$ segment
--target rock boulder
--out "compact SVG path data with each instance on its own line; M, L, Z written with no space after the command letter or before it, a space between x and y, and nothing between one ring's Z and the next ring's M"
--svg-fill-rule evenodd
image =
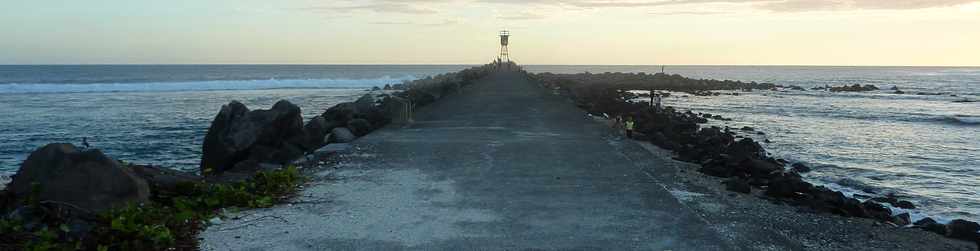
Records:
M14 196L23 198L30 195L35 184L37 184L39 200L65 203L92 212L101 212L114 207L123 206L128 203L146 201L150 195L150 189L146 181L137 176L132 170L123 166L117 161L106 156L97 149L81 150L70 144L55 143L47 145L36 150L25 160L7 188Z
M946 225L947 229L946 235L949 237L954 238L965 240L975 240L977 232L980 231L980 225L978 223L960 219L957 219L952 221Z
M268 110L260 110L250 111L241 103L234 101L224 106L215 118L204 139L202 160L200 167L202 174L220 173L232 168L239 162L250 159L260 162L277 163L285 163L302 156L302 150L297 154L295 149L302 149L295 140L287 140L306 137L299 107L285 100L281 100Z
M325 138L330 132L334 128L341 125L333 121L328 121L321 116L317 116L308 121L304 127L305 134L291 141L295 144L302 146L305 150L311 151L319 148L326 144Z
M363 136L369 133L373 130L372 124L368 120L359 118L351 120L347 123L347 127L358 137Z
M330 136L329 143L347 143L351 142L356 139L356 136L352 133L350 129L343 127L337 127L332 130Z
M726 190L731 191L742 193L746 193L747 194L751 192L751 188L749 184L744 180L739 178L732 178L723 182L726 186Z

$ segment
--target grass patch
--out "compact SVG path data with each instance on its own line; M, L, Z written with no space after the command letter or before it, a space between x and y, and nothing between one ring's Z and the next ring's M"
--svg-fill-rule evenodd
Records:
M0 219L0 250L198 250L197 234L205 227L204 222L216 216L225 208L265 208L285 200L296 193L303 179L296 167L290 166L280 170L259 172L245 182L225 184L193 183L180 184L176 195L165 197L154 197L148 203L132 204L96 215L83 220L67 211L37 201L35 196L28 196L18 214L31 216Z

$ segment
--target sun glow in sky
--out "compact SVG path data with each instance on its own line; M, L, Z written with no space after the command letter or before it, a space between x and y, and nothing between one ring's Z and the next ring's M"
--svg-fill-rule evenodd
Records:
M980 66L980 0L642 0L620 1L579 0L318 0L211 0L142 1L136 0L0 0L0 64L171 64L206 63L369 64L475 64L489 61L498 52L497 32L503 28L512 31L511 57L522 64L699 64L746 65L903 65Z

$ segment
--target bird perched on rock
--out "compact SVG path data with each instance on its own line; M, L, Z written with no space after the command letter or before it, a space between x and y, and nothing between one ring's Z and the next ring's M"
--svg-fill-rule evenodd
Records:
M90 145L87 141L87 137L83 137L82 144L83 147L88 148L90 147Z

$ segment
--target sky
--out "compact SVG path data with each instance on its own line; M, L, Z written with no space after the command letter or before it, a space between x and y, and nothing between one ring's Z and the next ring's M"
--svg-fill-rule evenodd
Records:
M0 64L480 64L495 58L499 48L498 31L505 29L512 33L510 49L511 58L521 64L720 65L843 65L980 66L980 0L641 0L619 1L583 0L211 0L0 0Z

